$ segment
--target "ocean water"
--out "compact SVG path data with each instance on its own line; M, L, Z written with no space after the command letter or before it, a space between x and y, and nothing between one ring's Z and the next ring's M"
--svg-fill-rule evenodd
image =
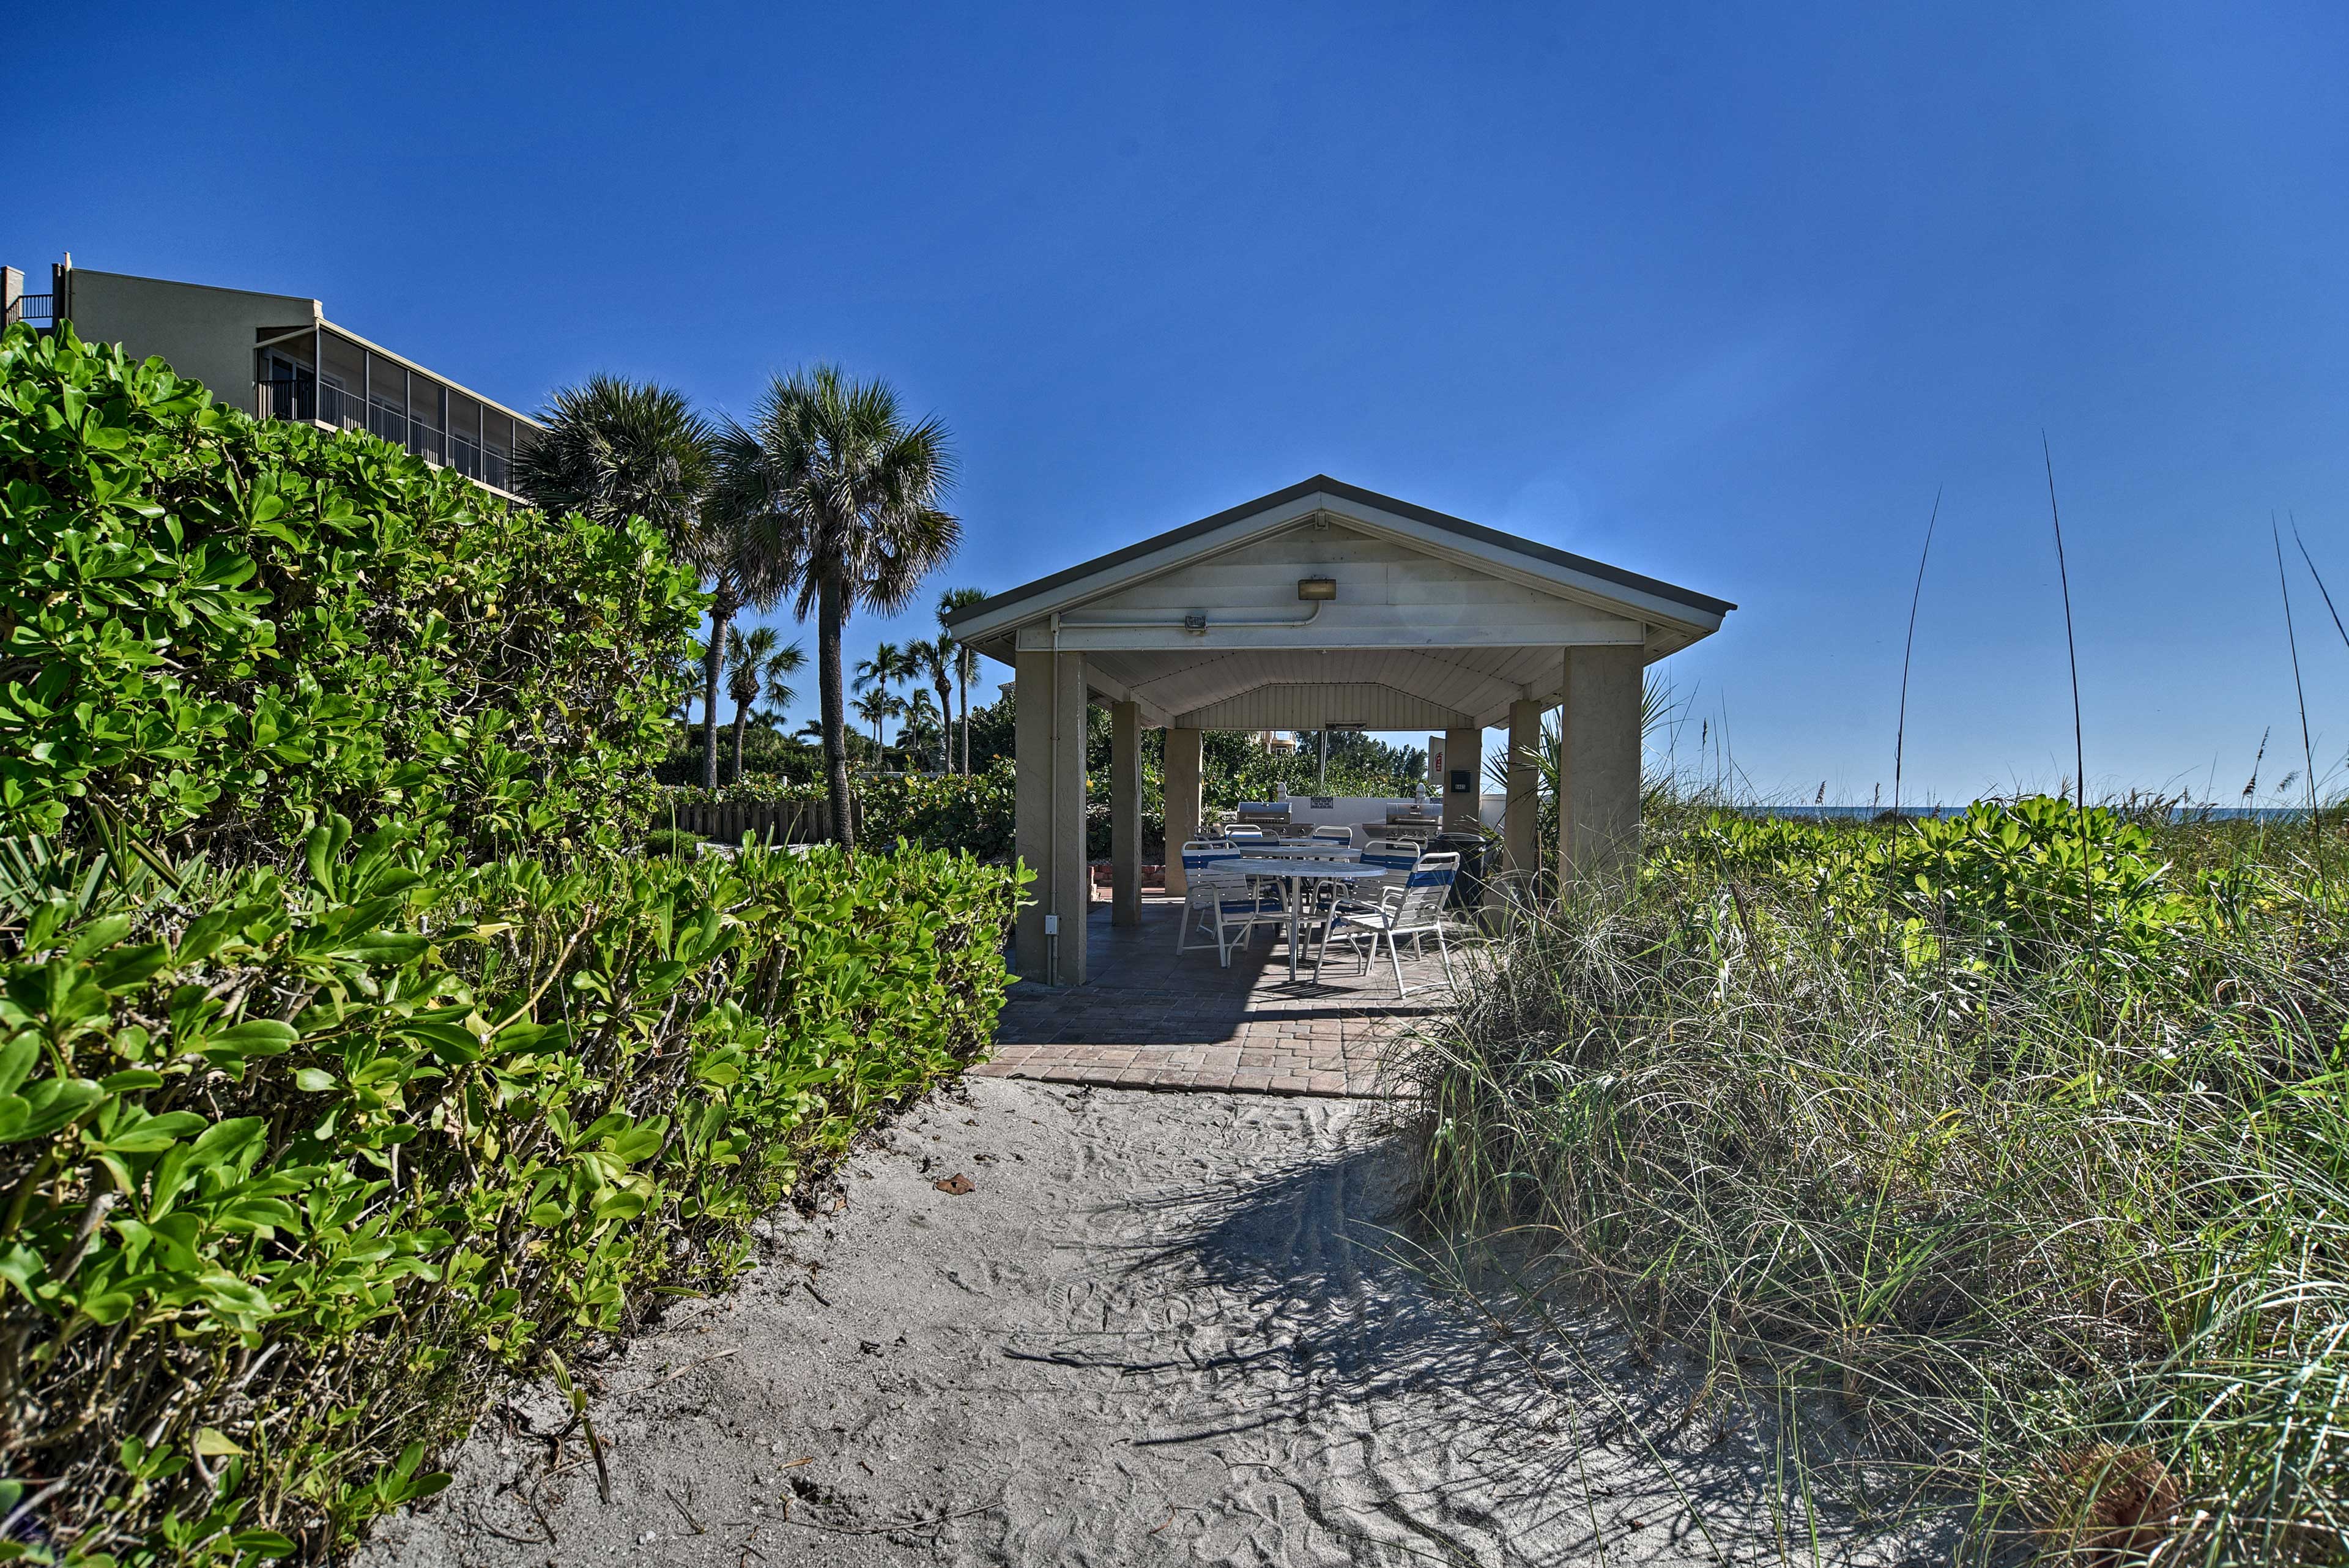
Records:
M1744 815L1807 820L1873 820L1889 808L1872 805L1744 804L1731 808ZM2171 807L2171 821L2250 821L2271 824L2289 824L2305 820L2306 808L2198 805ZM1962 815L1970 805L1903 805L1902 816L1947 818Z

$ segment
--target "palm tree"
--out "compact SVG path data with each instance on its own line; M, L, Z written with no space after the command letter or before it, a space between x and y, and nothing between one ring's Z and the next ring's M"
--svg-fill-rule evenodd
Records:
M776 651L777 637L771 628L755 625L746 633L739 629L730 631L727 694L736 706L732 724L734 781L739 783L742 775L743 750L749 707L756 701L764 683L766 660Z
M957 647L951 636L942 630L936 639L911 642L905 650L916 680L926 675L937 695L937 709L939 715L940 772L952 772L947 726L953 713L950 674ZM917 691L915 695L926 701L927 693Z
M801 644L794 642L777 650L769 659L766 668L766 695L771 706L767 722L778 723L799 695L788 682L788 678L798 674L804 669L805 658Z
M745 734L750 706L763 694L773 703L772 713L763 716L770 722L780 717L798 695L783 678L801 670L805 659L799 643L779 647L777 634L770 628L758 625L746 633L736 631L731 636L727 693L736 705L733 722L734 780L739 783L742 777Z
M855 382L834 366L819 366L771 382L749 429L730 424L720 441L719 482L730 515L753 519L792 570L797 616L817 615L820 701L832 820L843 846L854 848L849 801L842 642L843 627L859 607L892 615L906 607L926 576L949 557L959 539L959 524L940 505L954 479L954 462L943 426L933 417L908 424L895 390L885 382Z
M704 509L715 472L715 433L681 392L657 384L597 373L578 385L555 390L541 412L544 431L514 458L516 488L542 511L578 514L607 524L636 514L657 525L676 555L697 566L712 589L709 636L701 647L704 784L716 785L717 704L729 624L745 602L771 606L778 591L753 570L743 586L730 569L733 549Z
M978 675L978 650L952 638L943 628L946 616L982 601L987 597L983 590L969 586L947 590L941 595L936 609L941 622L940 641L950 644L954 670L960 698L960 748L959 771L967 775L970 772L968 693L969 682Z
M543 511L580 514L597 523L613 523L639 514L658 527L675 547L692 534L712 476L712 431L681 391L597 373L580 385L556 389L540 414L546 429L514 457L513 472L519 492Z
M885 691L908 677L912 661L907 653L891 642L885 641L876 645L874 654L868 659L858 661L854 671L854 689L860 691L877 686Z
M712 649L723 649L732 620L745 609L771 610L795 584L797 569L787 541L770 515L740 505L740 498L714 489L690 545L692 557L709 587ZM714 788L717 779L715 712L723 662L720 652L712 651L704 659L704 784Z
M913 748L916 741L926 742L934 734L944 751L944 732L938 710L934 704L928 691L916 688L901 702L899 744L906 753L910 767Z
M672 678L678 682L678 694L671 714L681 722L690 719L693 701L697 693L706 650L700 639L688 636L676 649Z
M905 712L906 704L904 700L877 685L866 690L854 705L854 711L859 717L872 725L874 742L877 751L882 745L881 728L884 722Z

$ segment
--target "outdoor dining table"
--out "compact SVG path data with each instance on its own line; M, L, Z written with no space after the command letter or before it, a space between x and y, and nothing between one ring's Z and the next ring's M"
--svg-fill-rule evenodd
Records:
M1299 929L1304 883L1323 880L1353 882L1377 879L1387 876L1388 867L1354 861L1250 856L1229 861L1221 868L1249 877L1287 883L1288 957L1289 981L1293 983L1298 978L1299 935Z

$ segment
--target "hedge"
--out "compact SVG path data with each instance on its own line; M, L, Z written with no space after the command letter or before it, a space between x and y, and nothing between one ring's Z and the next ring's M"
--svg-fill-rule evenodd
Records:
M15 326L0 336L0 827L85 842L101 818L125 824L143 839L233 858L274 855L330 812L364 823L431 795L455 809L473 855L636 843L653 794L649 768L667 748L678 649L703 602L655 530L637 520L616 529L513 506L370 435L250 419L153 360Z
M430 1459L471 1424L498 1376L564 1372L564 1358L629 1330L662 1292L714 1289L746 1258L745 1224L884 1113L985 1052L1006 981L1000 951L1020 877L941 851L657 858L641 853L681 642L702 601L656 532L514 508L369 436L252 421L154 361L16 328L0 337L0 1558L152 1568L335 1556L373 1516L443 1484Z
M0 1231L1 1501L34 1504L13 1537L76 1563L228 1563L336 1552L372 1516L444 1483L422 1461L471 1425L493 1373L549 1367L589 1334L626 1331L658 1290L716 1286L746 1258L743 1225L874 1118L985 1052L1006 981L999 954L1017 878L961 855L749 852L735 859L620 861L560 877L524 858L448 872L432 828L393 824L352 842L340 818L310 834L300 870L202 874L174 889L150 867L16 848L1 880L0 1189L12 1194Z
M1009 862L1016 854L1016 788L1011 763L999 762L983 773L968 775L854 775L851 785L859 811L859 840L885 845L901 838L915 845L968 851L983 859ZM823 786L752 778L716 789L690 785L666 790L656 815L669 805L794 804L813 806L824 803ZM1097 797L1088 806L1087 834L1089 857L1105 859L1111 853L1112 834L1109 805ZM1164 810L1147 804L1141 816L1144 846L1164 846Z

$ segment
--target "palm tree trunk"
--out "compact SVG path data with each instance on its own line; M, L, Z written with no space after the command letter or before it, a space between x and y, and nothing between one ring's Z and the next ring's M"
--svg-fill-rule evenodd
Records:
M819 687L828 799L834 839L854 855L854 835L851 812L844 724L845 709L842 642L843 622L842 584L836 576L826 574L820 583L818 607Z
M953 770L951 752L951 691L943 670L938 671L935 688L939 697L940 710L938 730L941 774L951 774Z
M716 590L709 609L711 633L704 659L703 786L714 789L718 785L717 744L718 727L717 704L725 651L726 633L739 607L730 584L719 584Z
M957 665L957 682L960 693L960 773L967 776L970 771L968 694L968 673Z
M733 751L733 782L739 784L741 781L743 773L743 753L748 704L738 702L732 727Z

